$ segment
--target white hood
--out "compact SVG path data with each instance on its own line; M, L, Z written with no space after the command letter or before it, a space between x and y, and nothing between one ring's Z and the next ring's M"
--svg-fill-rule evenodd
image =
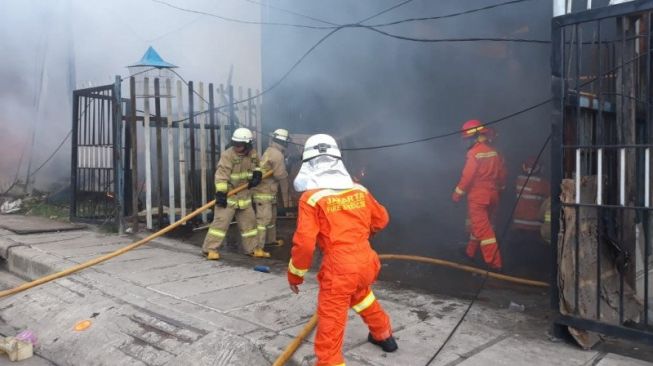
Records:
M301 192L313 189L348 189L353 188L354 184L341 159L326 155L321 155L303 163L298 174L294 181L294 187L297 192Z

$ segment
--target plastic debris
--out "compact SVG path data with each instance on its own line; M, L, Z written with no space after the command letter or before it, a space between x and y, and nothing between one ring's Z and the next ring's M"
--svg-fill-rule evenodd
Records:
M271 267L262 265L258 265L254 267L254 270L257 271L261 272L268 273L270 272L270 268Z
M0 207L0 212L3 214L8 214L20 211L22 204L22 199L16 199L18 200L4 202Z
M89 320L84 320L77 322L74 327L74 330L77 331L84 331L88 329L91 325L93 323Z
M6 337L0 339L0 352L5 353L8 355L10 361L19 361L27 359L33 357L33 345L29 342L16 339L16 337Z
M25 330L21 332L15 337L15 338L21 341L28 342L32 344L34 346L36 346L37 342L37 337L35 333L30 330Z
M509 310L518 312L522 312L525 310L525 306L521 304L516 303L512 301L511 301L508 308L509 308Z

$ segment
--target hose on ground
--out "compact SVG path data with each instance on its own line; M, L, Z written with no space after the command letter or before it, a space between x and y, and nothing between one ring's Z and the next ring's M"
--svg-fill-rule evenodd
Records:
M539 287L549 287L549 283L516 277L492 272L473 267L435 258L410 255L394 254L379 254L379 259L412 261L424 263L434 264L478 274L485 275L491 278L523 285ZM317 322L317 312L313 316L300 332L286 348L280 356L274 361L273 366L283 366L290 359L302 342L314 328Z
M300 332L286 348L283 352L275 361L271 366L283 366L292 356L303 340L307 337L317 324L317 311L305 325Z
M500 280L524 285L548 288L549 284L545 282L527 279L496 273L470 266L435 258L410 255L392 254L380 254L379 259L402 260L434 264L465 271L478 274L485 275L487 274L488 277Z
M143 245L167 233L184 224L189 220L197 216L206 210L209 209L215 205L215 200L212 200L174 223L144 238L108 254L98 257L59 272L48 275L7 290L0 291L0 298L16 294L26 290L40 285L66 276L106 261L130 251ZM246 183L228 192L228 196L234 195L248 188ZM263 174L263 179L270 177L273 172L271 171Z

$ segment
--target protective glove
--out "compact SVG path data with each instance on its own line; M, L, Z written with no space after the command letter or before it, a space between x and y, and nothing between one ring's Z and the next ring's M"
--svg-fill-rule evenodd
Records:
M287 276L289 285L294 286L296 286L301 285L304 281L303 277L298 276L290 272L287 272Z
M219 191L215 193L216 205L220 207L225 208L227 207L227 193L225 192L219 192Z
M458 192L454 191L451 197L452 201L457 203L462 199L463 195L459 194Z
M262 172L260 171L253 171L251 180L249 181L248 185L248 189L255 187L261 183L262 179Z

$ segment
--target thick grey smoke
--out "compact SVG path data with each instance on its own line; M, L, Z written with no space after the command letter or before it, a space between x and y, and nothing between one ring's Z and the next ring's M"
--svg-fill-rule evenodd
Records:
M187 80L226 83L233 64L233 85L260 89L260 28L255 25L236 24L177 10L149 0L132 1L68 0L41 1L37 0L5 0L0 3L0 50L3 60L0 75L0 188L13 180L19 165L20 156L24 153L19 179L24 180L33 125L37 125L32 170L44 161L63 139L71 128L71 79L77 88L113 83L115 75L127 75L126 66L139 60L149 45L153 46L164 59L179 66L178 72ZM196 0L192 1L171 1L172 4L257 22L260 17L260 7L242 0L216 1ZM69 140L51 162L35 175L36 187L48 189L53 184L66 184L69 176L70 146Z
M337 136L344 147L363 147L410 140L455 131L468 119L493 120L547 99L550 95L549 45L538 44L495 43L487 42L457 43L418 43L389 38L364 29L342 29L325 41L276 89L266 96L264 114L268 128L284 126L301 133L327 132ZM349 171L356 174L365 168L364 182L390 210L392 222L387 232L377 239L385 251L440 255L455 243L467 240L464 231L465 205L452 204L450 197L464 163L465 148L458 135L428 142L380 150L345 152ZM383 28L387 32L423 38L499 37L549 40L551 2L535 0L523 3L449 19L411 23ZM497 145L506 156L512 179L517 173L522 159L536 154L549 132L550 112L547 106L496 125L499 135ZM329 31L264 27L262 63L264 87L277 81L298 57ZM357 1L301 2L289 0L269 0L268 4L337 23L354 23L398 2L394 1ZM373 23L406 18L442 15L501 2L484 0L471 1L415 1L374 19ZM263 13L263 20L324 25L268 7ZM508 190L501 210L508 211L514 191ZM499 231L505 220L499 220Z

